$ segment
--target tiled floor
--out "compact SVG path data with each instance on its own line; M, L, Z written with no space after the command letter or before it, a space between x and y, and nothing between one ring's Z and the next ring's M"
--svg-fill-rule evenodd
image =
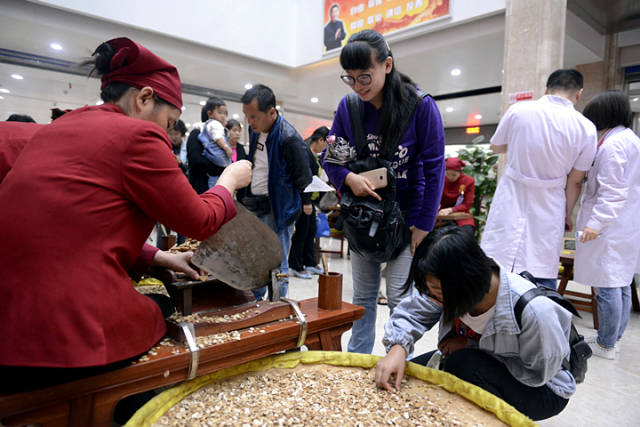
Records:
M589 369L584 383L578 385L577 391L563 412L557 416L539 423L542 426L640 426L640 313L632 313L628 328L623 338L622 350L617 360L613 361L592 357L589 361ZM329 260L329 270L343 273L343 300L351 302L353 293L349 259L341 259L334 255ZM316 275L312 280L290 278L290 298L303 299L317 296L318 286ZM376 329L376 343L373 351L374 355L384 355L385 351L380 341L383 333L383 327L389 316L389 309L385 306L378 306ZM433 350L437 342L437 327L426 334L416 345L416 355ZM583 313L583 319L576 319L576 326L582 334L587 336L596 333L592 326L591 314ZM323 247L329 246L336 247L337 241L323 239ZM350 336L350 331L343 335L342 343L345 350ZM570 282L569 289L580 288L579 284Z

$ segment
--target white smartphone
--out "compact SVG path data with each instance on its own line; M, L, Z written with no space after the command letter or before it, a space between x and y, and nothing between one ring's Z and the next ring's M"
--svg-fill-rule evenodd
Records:
M362 176L368 179L373 185L374 189L383 188L387 187L387 170L384 166L380 168L376 169L359 173L358 175Z

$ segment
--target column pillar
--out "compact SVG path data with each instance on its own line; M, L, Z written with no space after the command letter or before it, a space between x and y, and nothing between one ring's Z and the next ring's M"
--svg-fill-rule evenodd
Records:
M504 71L502 87L502 114L504 114L511 104L509 94L526 91L533 91L533 100L541 97L544 93L549 74L563 65L566 9L567 0L538 0L534 1L512 0L507 0L505 12L506 17L505 24L504 51ZM506 155L501 155L498 169L500 177L506 161Z

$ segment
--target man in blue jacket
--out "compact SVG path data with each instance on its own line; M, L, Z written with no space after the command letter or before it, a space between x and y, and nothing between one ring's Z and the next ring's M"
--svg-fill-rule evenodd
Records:
M249 134L250 140L249 159L253 164L252 182L241 202L274 231L278 234L282 245L283 255L281 266L281 273L289 273L288 257L294 225L302 206L303 215L312 215L311 195L303 191L313 180L306 156L304 142L293 126L280 116L276 108L276 100L273 91L266 86L259 84L246 91L242 97L243 111L250 125ZM281 281L281 296L286 296L288 289L288 279ZM265 295L266 287L254 291L256 298L261 299Z

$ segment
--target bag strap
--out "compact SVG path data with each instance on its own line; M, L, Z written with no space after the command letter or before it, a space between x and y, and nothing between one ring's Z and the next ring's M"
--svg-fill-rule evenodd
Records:
M519 327L522 328L521 319L522 313L527 304L533 299L539 296L543 296L547 297L573 314L581 318L581 316L571 302L569 301L556 291L539 285L528 271L522 271L520 276L530 281L536 285L536 287L527 291L519 297L514 307L514 313Z
M359 158L366 157L369 153L368 147L366 141L365 133L362 114L360 108L360 100L356 93L351 93L347 95L347 104L350 117L351 127L357 154ZM411 122L416 110L422 99L430 95L418 89L417 91L419 99L409 107L407 114L403 118L399 128L400 130L394 137L392 143L388 145L386 152L381 152L381 157L386 160L390 161L395 153L396 149L401 142Z
M363 120L361 116L359 97L354 93L349 93L347 96L347 104L349 112L352 132L357 155L360 158L366 157L369 153L369 151L366 142Z

